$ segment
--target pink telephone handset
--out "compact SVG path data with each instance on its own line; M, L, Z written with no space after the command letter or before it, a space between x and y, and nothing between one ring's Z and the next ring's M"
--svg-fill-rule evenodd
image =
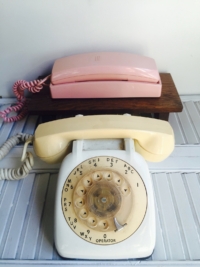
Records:
M154 60L150 58L142 56L127 53L107 52L101 52L99 53L94 53L82 54L70 56L56 60L53 67L51 78L50 90L52 98L115 98L138 97L160 97L162 85L158 71Z
M90 53L74 55L59 59L56 60L53 67L52 74L43 79L30 82L20 80L15 83L13 87L14 92L18 101L16 105L8 108L5 110L0 112L0 116L7 122L17 121L23 118L28 112L27 103L23 90L27 89L33 93L39 92L50 76L51 78L50 86L51 98L58 98L117 98L140 97L160 97L162 86L160 77L154 60L150 58L128 53L106 52L100 52L98 53ZM8 114L12 111L22 111L16 116L12 117L8 117Z

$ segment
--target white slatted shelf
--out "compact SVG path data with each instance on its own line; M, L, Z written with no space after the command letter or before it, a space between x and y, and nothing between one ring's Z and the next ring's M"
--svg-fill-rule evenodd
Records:
M50 176L50 178L47 195L43 214L43 219L41 227L40 238L40 244L38 252L37 258L47 260L45 259L50 259L54 258L54 237L53 233L54 221L52 218L54 218L54 209L55 195L55 191L57 179L57 174L54 174ZM47 240L46 236L47 237L49 238Z
M186 144L186 138L185 138L179 122L177 116L177 114L173 113L169 115L169 121L174 130L175 134L175 142L177 145L181 145Z
M187 111L189 115L190 120L191 122L196 135L198 138L198 142L200 139L200 125L199 123L200 119L200 115L197 108L194 103L195 102L189 101L184 103L184 106Z
M13 206L13 212L11 212L10 220L7 220L8 231L4 231L4 237L2 241L4 245L1 257L6 259L15 258L17 253L18 246L18 242L21 235L21 232L23 227L23 223L25 219L27 207L29 203L29 199L34 179L33 175L29 178L31 179L26 179L22 181L18 182L18 186L16 191L16 195L14 200L12 204ZM8 194L7 197L9 197Z
M196 226L195 221L190 204L188 198L188 197L183 181L183 179L180 173L174 173L173 175L169 174L169 184L170 184L173 197L174 205L176 208L177 215L179 222L179 228L181 232L183 243L185 242L184 246L185 250L185 255L190 259L194 260L198 260L200 256L199 254L200 252L200 245L198 233Z
M200 266L200 152L200 96L197 100L190 98L183 97L183 103L184 109L182 113L176 114L170 114L169 121L174 130L176 146L174 151L170 157L161 163L148 163L152 176L154 188L156 204L156 211L157 237L155 250L151 257L143 260L105 261L99 261L63 260L57 253L54 247L53 231L54 223L54 203L57 175L59 168L59 164L49 165L35 157L35 168L26 180L16 182L0 181L0 266L7 266L94 266L98 265L109 266L130 266L134 265L145 266ZM33 134L37 124L43 121L42 117L34 116L29 116L20 122L8 124L0 122L0 143L2 144L9 137L19 132ZM19 166L22 149L22 145L18 145L8 156L8 157L0 162L0 168L7 167L15 167ZM10 100L0 100L1 110L8 106ZM85 145L85 149L90 149L97 144L88 141ZM119 141L113 142L115 149L123 147ZM33 152L32 146L28 149Z
M163 235L166 249L167 259L182 260L186 260L185 255L182 244L181 235L179 231L179 227L175 209L172 196L170 191L169 182L166 173L162 173L158 175L156 173L155 175L154 184L155 192L159 210L160 218L159 217L162 227Z

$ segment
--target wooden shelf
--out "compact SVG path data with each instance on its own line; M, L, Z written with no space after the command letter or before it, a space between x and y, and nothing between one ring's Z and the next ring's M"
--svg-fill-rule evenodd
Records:
M78 114L88 115L105 114L120 114L129 113L133 115L154 114L154 117L159 119L168 120L169 112L181 112L183 108L180 98L172 78L169 73L161 73L162 89L162 94L160 98L129 98L95 99L51 99L49 87L46 87L38 93L32 95L28 106L29 114L46 115L63 115L66 117L70 117L74 116Z

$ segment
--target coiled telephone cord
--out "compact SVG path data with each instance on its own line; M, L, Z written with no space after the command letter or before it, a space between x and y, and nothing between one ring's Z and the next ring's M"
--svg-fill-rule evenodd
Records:
M28 111L27 104L27 100L24 95L24 91L26 88L27 90L33 93L36 93L43 89L44 84L45 86L45 81L47 81L49 79L50 75L49 75L43 79L31 81L29 82L22 80L20 80L14 83L13 87L13 91L18 101L16 104L16 105L9 107L3 111L0 111L0 117L2 117L5 122L11 122L18 121L25 117L27 115ZM9 113L13 111L15 112L20 111L21 111L17 116L9 117L8 116Z
M4 143L0 149L0 160L4 158L9 152L13 147L20 143L25 143L22 156L21 161L23 161L22 165L18 168L10 168L0 169L0 180L19 180L25 178L29 173L32 169L34 164L34 161L32 153L28 152L26 152L28 144L33 142L33 136L28 134L19 133L19 134L10 138Z

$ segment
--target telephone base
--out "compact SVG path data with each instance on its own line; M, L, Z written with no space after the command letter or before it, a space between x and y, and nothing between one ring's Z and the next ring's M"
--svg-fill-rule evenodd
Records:
M146 163L142 156L134 151L133 139L125 139L125 151L102 150L94 151L82 151L82 140L73 142L73 152L64 159L60 169L56 193L55 218L55 244L58 252L62 257L84 259L112 259L143 258L151 255L155 246L155 215L154 200L151 177ZM116 232L116 226L113 218L116 218L124 227Z
M157 84L148 83L144 83L129 81L88 81L90 82L85 81L85 82L72 83L60 84L50 84L50 92L52 98L60 99L87 98L87 99L94 98L128 98L137 97L135 98L143 97L148 98L157 97L161 97L161 91L162 85L160 80Z

